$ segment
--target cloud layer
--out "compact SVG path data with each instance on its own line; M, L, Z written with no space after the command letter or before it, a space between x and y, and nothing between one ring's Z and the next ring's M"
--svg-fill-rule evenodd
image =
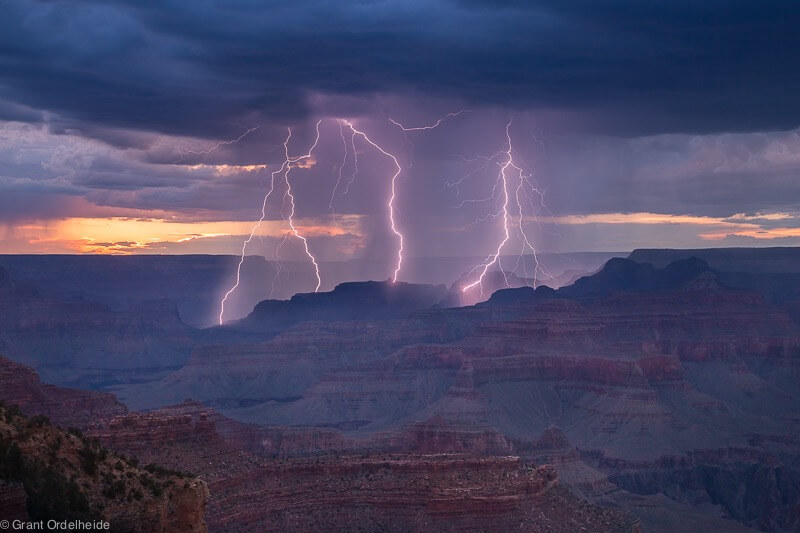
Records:
M309 98L316 94L368 98L384 92L525 109L560 109L581 114L592 130L624 133L704 132L791 129L800 125L800 79L794 66L800 62L800 12L792 0L762 3L739 0L688 1L595 0L519 2L428 0L340 2L213 1L179 2L61 0L46 2L32 0L0 3L0 114L18 120L28 109L59 114L64 126L126 128L194 136L232 136L237 130L232 122L288 123L311 113Z
M349 117L400 158L404 167L398 191L399 221L407 234L411 254L483 255L498 238L497 223L496 163L480 164L503 147L505 124L512 117L515 154L535 179L548 205L527 221L542 246L552 249L625 249L644 244L667 245L797 243L800 159L800 31L800 12L794 2L587 0L562 1L416 0L275 2L160 1L20 0L0 4L0 251L68 250L129 252L198 250L236 253L245 227L259 215L261 197L281 159L286 128L293 127L292 154L307 150L316 120L322 118L323 137L312 166L295 171L298 216L313 235L310 242L333 258L390 253L395 244L386 222L387 160L364 144L358 145L360 168L342 156L348 146L334 117ZM93 230L90 218L140 221L141 239L121 230L118 238ZM412 125L428 124L461 108L473 111L444 121L437 130L402 133L388 118ZM287 207L280 194L268 205L267 220L278 222ZM337 227L330 209L354 222L343 233L319 231L324 226ZM331 195L339 172L355 182L348 194ZM281 238L280 223L262 239ZM170 233L180 223L200 226ZM470 174L458 188L447 185Z

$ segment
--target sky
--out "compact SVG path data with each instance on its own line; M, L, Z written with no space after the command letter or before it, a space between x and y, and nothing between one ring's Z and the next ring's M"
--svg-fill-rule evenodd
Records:
M533 251L623 251L641 247L800 246L800 9L794 1L496 0L270 1L0 0L0 253L240 253L264 206L264 218L248 244L247 253L303 260L306 250L321 262L385 257L388 275L394 269L401 233L405 257L480 257ZM283 166L289 128L288 154L295 161ZM394 180L393 220L388 210Z

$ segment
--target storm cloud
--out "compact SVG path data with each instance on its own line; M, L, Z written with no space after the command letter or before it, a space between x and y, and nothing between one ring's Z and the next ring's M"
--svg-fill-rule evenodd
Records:
M309 232L311 245L336 253L393 254L396 239L387 227L385 198L392 169L387 158L364 144L348 145L334 117L348 117L399 157L404 168L398 184L398 217L412 255L484 255L497 239L497 162L479 167L505 145L505 126L513 119L514 155L537 186L545 204L527 214L539 244L553 250L620 249L647 244L800 243L800 140L800 11L794 2L589 0L491 1L487 0L261 1L20 0L0 2L0 228L12 237L0 238L1 251L36 250L37 228L78 218L140 220L142 231L155 231L152 219L165 223L150 240L106 234L87 240L94 249L110 242L118 251L199 249L238 254L242 223L257 220L272 171L280 168L288 126L292 128L291 154L300 154L311 144L316 120L322 119L322 139L309 166L293 170L297 215ZM276 223L262 242L279 239L287 199L281 191L267 203L266 220ZM471 112L448 118L434 131L401 132L388 118L412 125L428 124L461 108ZM166 225L205 224L204 229L172 235ZM97 228L84 220L73 224L69 239L84 239L75 228ZM342 149L359 152L360 168L344 158ZM351 227L335 229L335 214L350 218ZM342 175L355 186L332 193Z
M451 1L272 2L254 1L218 2L55 0L0 3L0 109L4 119L18 118L24 108L57 114L65 124L81 130L83 124L203 137L229 136L240 130L232 123L289 124L312 113L310 98L316 94L363 97L387 93L465 102L469 106L495 105L520 109L558 109L582 115L584 128L595 132L627 135L791 129L800 125L800 31L800 10L793 1L751 2L736 0L645 2L634 0L539 2Z

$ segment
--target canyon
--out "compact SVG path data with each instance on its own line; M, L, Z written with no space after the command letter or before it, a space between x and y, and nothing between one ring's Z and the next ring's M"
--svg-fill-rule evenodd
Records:
M1 398L33 414L46 414L54 423L78 427L114 451L199 476L209 484L206 520L211 530L317 528L377 530L486 529L495 524L519 530L613 530L792 531L800 527L800 443L796 437L800 420L800 331L793 292L800 269L791 254L767 250L761 270L741 273L754 259L720 259L722 252L673 257L676 253L642 251L609 261L596 273L554 290L545 286L501 289L476 306L456 307L452 289L440 286L372 282L343 284L332 291L258 303L246 318L202 330L184 324L176 308L163 300L120 311L93 301L49 293L0 269L0 307L8 311L0 322L0 348L12 361L0 360ZM520 510L541 509L549 523ZM290 495L304 494L296 504Z
M269 450L259 449L260 455L248 451L248 428L193 401L148 412L129 412L111 396L42 384L30 369L0 357L3 383L18 383L14 389L0 388L4 402L21 402L33 425L47 412L56 424L77 423L85 429L86 437L73 428L67 433L44 424L47 438L35 438L34 442L66 440L68 457L79 454L68 449L96 441L121 456L105 455L97 474L86 473L80 485L89 494L88 501L120 531L205 531L206 525L213 531L292 530L483 530L498 527L528 531L639 531L639 519L621 510L609 509L581 500L559 483L553 468L530 466L516 457L475 452L511 451L497 434L490 436L506 447L498 450L465 450L473 453L451 453L452 435L441 444L410 454L401 437L394 447L405 451L388 456L382 442L362 443L359 455L352 453L356 445L340 439L325 445L311 432L269 427L266 433L286 443L279 460L265 458ZM125 487L110 495L110 486L151 474L132 474L128 471L144 463L153 476L169 476L164 484L169 505L146 498L132 505L125 495L142 493L142 489ZM30 488L7 482L0 486L0 495L7 512L27 518L26 501ZM22 446L27 462L44 455L26 443ZM74 471L75 460L60 459L67 466L56 470L63 477ZM121 471L101 491L96 488L112 469ZM412 435L418 441L428 433L440 429L434 425ZM18 434L7 432L0 422L3 439L18 439ZM202 472L203 482L189 477L185 471ZM351 454L329 454L325 451L350 449ZM225 439L217 429L217 424L227 426ZM23 416L15 414L12 423L19 426ZM128 514L117 515L124 504Z

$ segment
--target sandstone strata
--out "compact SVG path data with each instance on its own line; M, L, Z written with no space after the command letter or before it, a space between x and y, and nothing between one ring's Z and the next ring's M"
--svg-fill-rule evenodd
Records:
M554 470L547 468L530 468L522 465L517 458L465 458L442 456L391 456L362 458L349 457L297 460L271 464L254 474L245 485L246 495L244 501L237 490L221 481L211 485L211 490L230 491L235 510L224 497L221 505L230 510L215 526L229 531L270 530L304 530L473 531L488 530L551 531L636 531L639 522L623 512L598 507L582 502L558 485Z
M3 406L0 410L0 474L11 481L21 482L25 488L29 518L33 520L59 520L108 521L113 531L130 531L203 533L207 529L203 519L208 490L205 483L189 475L168 471L154 465L141 468L129 459L115 455L75 430L67 432L52 426L42 417L26 418L13 409ZM12 500L19 499L18 490L9 494ZM4 485L7 494L15 485Z
M0 356L0 399L9 405L17 405L28 415L45 415L55 423L65 428L72 426L84 428L102 425L114 417L127 412L127 408L116 400L115 396L107 393L67 388L42 383L35 371L30 368Z

